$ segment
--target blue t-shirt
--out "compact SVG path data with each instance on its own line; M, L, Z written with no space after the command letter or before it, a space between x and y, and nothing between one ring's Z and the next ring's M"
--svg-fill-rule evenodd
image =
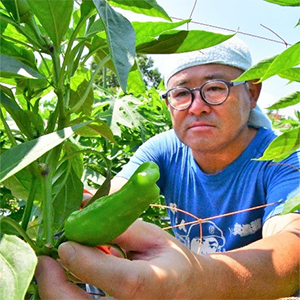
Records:
M236 160L220 172L215 174L206 174L202 172L193 157L190 148L180 142L173 130L156 135L141 146L117 176L129 178L141 163L147 161L154 161L159 167L161 176L158 183L167 205L173 208L168 210L171 224L178 226L172 229L176 237L194 251L202 254L226 251L241 247L262 238L262 225L269 218L281 212L285 200L300 192L300 173L296 168L300 168L300 151L296 152L280 163L275 163L268 161L256 161L251 159L261 157L266 148L276 136L273 131L261 127L252 141ZM242 210L266 204L272 205L244 212ZM192 215L186 214L178 210L184 210ZM217 217L229 213L235 213L227 216Z

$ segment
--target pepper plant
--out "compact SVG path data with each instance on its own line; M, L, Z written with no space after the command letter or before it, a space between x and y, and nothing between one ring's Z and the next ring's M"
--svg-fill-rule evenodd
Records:
M24 299L29 287L30 296L35 294L32 279L39 254L55 256L66 218L81 205L83 190L84 157L102 161L103 183L99 191L100 196L108 191L114 153L104 153L97 149L112 149L122 137L118 132L128 118L128 110L117 103L124 103L129 107L139 99L150 94L146 89L136 58L137 54L164 54L196 50L214 45L232 37L204 31L187 31L176 29L190 20L171 22L170 18L155 0L126 1L122 0L81 0L1 0L0 5L0 27L1 51L0 55L1 139L1 169L0 176L2 201L0 254L0 299ZM116 73L121 89L112 95L105 88L95 84L99 73L105 67ZM131 22L114 7L158 18L156 22ZM158 93L152 89L151 104L155 105ZM86 141L102 141L102 145L92 145ZM157 113L162 116L165 112L159 108Z

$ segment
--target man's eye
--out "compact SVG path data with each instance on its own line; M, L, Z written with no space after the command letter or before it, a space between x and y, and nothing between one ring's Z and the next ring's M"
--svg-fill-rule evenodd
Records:
M190 93L186 90L178 90L180 91L175 91L172 95L172 97L176 98L187 97L189 94Z
M223 91L226 89L224 87L218 86L211 86L207 88L208 93L209 92L214 92Z

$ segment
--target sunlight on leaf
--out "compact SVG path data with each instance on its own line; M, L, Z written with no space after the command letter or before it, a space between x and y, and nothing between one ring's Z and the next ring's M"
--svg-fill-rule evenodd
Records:
M278 77L279 76L282 78L288 79L288 80L300 82L300 68L298 67L294 67L296 68L291 68L282 72L278 73ZM300 53L299 54L300 56Z
M123 9L132 11L132 12L149 16L153 17L157 17L165 19L171 21L171 19L162 7L158 5L156 1L154 0L143 0L145 1L137 0L109 0L108 2L113 6L115 6Z
M261 157L256 160L273 160L274 162L278 162L286 158L290 155L296 150L299 149L300 145L300 127L293 129L283 133L270 143L270 144L264 153L262 157Z
M300 6L300 0L264 0L264 1L279 5L284 6Z
M300 209L300 193L297 194L297 195L287 200L284 205L282 213L283 214L289 213Z
M44 78L44 76L40 74L36 71L23 63L10 56L2 54L0 54L0 76L5 77L9 77L13 76L18 77L24 77L36 79L39 78Z
M37 258L34 252L30 246L19 238L15 236L9 235L3 235L0 239L0 299L11 300L24 299L27 289L33 277L35 269L37 262Z
M276 57L269 67L268 69L261 79L261 81L265 80L281 72L289 69L293 67L298 65L300 62L300 54L299 56L300 50L300 42L298 42L284 51Z
M66 128L57 132L42 136L38 138L13 147L9 150L5 151L0 157L1 162L2 164L0 174L0 183L24 168L47 152L55 147L71 136L78 129L86 125L91 122L87 122L85 123Z
M298 103L300 103L300 92L298 91L297 91L280 99L279 101L268 107L266 109L273 110L279 109L287 107L294 105L295 105Z
M97 120L90 121L90 123L83 127L77 130L76 133L82 136L87 137L95 137L102 136L106 138L113 143L117 144L116 143L115 139L114 139L112 131L105 121L99 119L95 119Z
M150 42L154 40L161 34L165 32L179 27L189 22L191 20L182 20L184 21L168 23L169 22L132 22L133 27L136 33L136 44L137 46L147 42Z
M254 79L258 79L262 77L268 69L274 60L278 55L261 60L243 73L241 73L243 74L234 80L235 81L246 81Z
M206 31L196 30L184 31L186 30L171 30L162 34L158 37L149 42L141 44L137 46L137 52L145 54L162 54L179 53L202 49L210 47L218 44L232 37L234 35L225 35Z

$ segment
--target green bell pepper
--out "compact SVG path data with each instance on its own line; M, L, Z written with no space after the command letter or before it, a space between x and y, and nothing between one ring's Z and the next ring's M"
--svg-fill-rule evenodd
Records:
M67 219L64 225L65 229L65 235L68 240L73 241L90 246L104 245L109 243L127 229L141 214L152 203L158 198L160 192L156 182L159 178L159 167L153 162L145 162L137 168L135 172L122 188L118 191L112 194L100 198L81 210L73 212Z

